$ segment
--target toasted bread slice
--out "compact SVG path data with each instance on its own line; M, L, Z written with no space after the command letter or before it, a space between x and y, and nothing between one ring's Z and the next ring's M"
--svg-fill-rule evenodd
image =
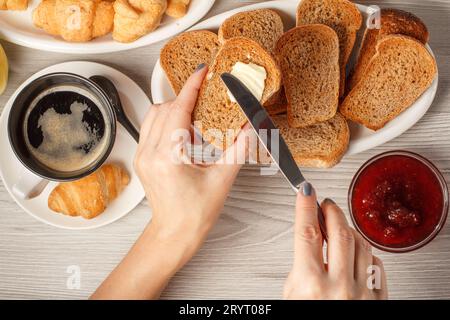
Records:
M426 90L432 83L437 73L437 66L434 58L422 43L410 37L399 35L389 35L380 40L377 45L377 52L367 67L363 76L346 98L340 107L340 111L344 116L369 128L375 130L381 129L387 123L413 104Z
M381 29L366 29L363 42L358 59L347 86L349 92L364 75L367 67L376 52L376 46L379 40L383 38L384 36L392 34L399 34L409 36L418 40L424 44L428 43L429 35L426 25L416 16L410 13L396 9L381 9Z
M284 32L284 28L282 20L278 13L269 9L261 9L257 10L242 12L236 14L225 20L218 31L219 40L222 44L226 40L234 37L241 36L249 38L257 42L271 54L274 50L278 40Z
M186 81L199 65L203 63L209 65L215 57L219 47L218 37L215 33L205 30L193 31L183 33L169 41L162 49L160 57L161 66L165 72L170 84L176 95L178 95Z
M275 115L282 114L287 112L287 104L288 104L284 87L282 86L280 90L269 99L264 105L264 107L270 115Z
M289 127L286 115L279 115L273 117L274 122L280 130L280 134L285 140L298 166L322 168L327 168L332 167L340 161L348 148L350 136L349 128L346 120L341 114L337 113L334 117L327 121L304 128L293 128Z
M275 61L271 55L255 41L244 37L236 37L226 41L217 54L201 87L196 105L193 112L193 119L195 127L202 133L204 139L222 150L232 145L240 130L247 120L237 104L230 101L227 89L220 77L222 73L231 71L233 66L238 62L247 63L253 63L265 68L267 75L261 103L263 104L275 93L280 89L281 83L281 73Z
M345 94L345 89L346 66L352 52L356 38L357 33L361 26L362 22L362 16L356 5L349 1L345 0L302 0L299 5L297 11L297 26L308 24L324 24L334 29L337 34L339 39L340 55L340 72L341 76L340 85L340 98Z
M339 93L339 44L337 35L332 29L325 25L315 24L317 25L306 25L294 28L284 34L277 43L276 57L283 74L283 82L288 103L287 112L290 127L304 127L328 120L335 115L338 107Z

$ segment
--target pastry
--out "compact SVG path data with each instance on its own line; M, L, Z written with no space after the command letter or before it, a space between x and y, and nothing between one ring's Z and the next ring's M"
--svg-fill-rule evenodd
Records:
M57 36L61 36L65 41L74 42L85 42L104 35L112 31L114 13L113 2L97 0L43 0L33 12L33 21L35 25L50 34Z
M86 219L91 219L96 217L105 211L106 207L114 200L129 183L130 179L126 171L117 165L108 164L103 166L98 170L90 175L77 181L61 183L52 191L48 199L48 205L50 209L56 212L71 216L80 216Z
M191 0L168 0L168 5L166 13L169 16L175 18L180 18L186 15L188 8L189 5Z
M28 7L28 0L0 0L0 10L26 10Z
M159 25L167 7L167 0L116 0L114 4L114 11L115 9L113 36L114 40L125 43L132 42L156 29Z

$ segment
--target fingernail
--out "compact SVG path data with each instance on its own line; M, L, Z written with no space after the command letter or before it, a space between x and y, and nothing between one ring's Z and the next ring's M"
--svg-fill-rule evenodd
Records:
M312 192L312 186L309 182L305 182L303 185L302 190L303 195L308 197L311 196Z
M198 65L195 71L196 72L197 72L203 69L206 65L205 63L202 63Z
M336 205L335 201L333 201L333 200L329 198L325 198L323 202L327 204Z

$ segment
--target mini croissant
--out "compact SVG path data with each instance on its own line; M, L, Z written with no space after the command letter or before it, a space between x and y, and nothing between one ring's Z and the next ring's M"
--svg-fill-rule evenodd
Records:
M168 0L168 5L166 13L169 16L175 18L180 18L186 15L187 10L191 0Z
M26 10L28 6L28 0L0 0L0 10Z
M92 174L79 180L71 182L60 183L51 193L48 200L48 205L50 209L56 212L71 216L81 216L86 219L92 219L104 212L109 203L116 199L121 192L129 183L130 179L126 171L117 165L108 164L103 166L98 170Z
M156 29L159 25L167 7L167 0L116 0L114 3L114 9L115 11L114 20L113 39L117 41L126 43L134 41Z
M43 0L33 12L33 21L36 27L40 28L50 34L57 36L61 36L65 41L74 42L85 42L107 34L112 31L113 25L114 12L113 3L109 1L95 0Z

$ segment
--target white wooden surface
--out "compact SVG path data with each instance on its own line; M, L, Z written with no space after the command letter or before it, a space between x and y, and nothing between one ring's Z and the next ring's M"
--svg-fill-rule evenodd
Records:
M240 174L227 202L221 218L202 250L172 281L163 295L163 299L186 298L219 298L277 299L281 297L282 287L291 264L292 256L294 195L281 176L260 177L258 167L245 167ZM91 293L122 258L149 220L149 210L144 202L125 218L109 226L94 231L67 231L44 225L24 213L13 201L0 182L0 298L84 299ZM361 1L364 4L378 4L385 7L395 7L411 11L425 20L431 32L431 45L437 57L440 74L440 84L437 97L430 111L417 125L400 137L383 146L356 156L346 158L341 164L329 171L305 170L305 174L314 184L320 195L332 197L347 211L346 195L352 176L363 162L374 155L387 150L406 149L421 153L433 161L443 172L448 182L450 178L450 0L429 0ZM387 271L391 298L450 298L450 222L430 245L414 253L399 255L380 253ZM128 74L150 95L150 75L163 43L123 53L87 56L64 55L37 51L2 42L10 61L10 80L6 93L0 97L0 111L17 86L33 73L54 63L72 60L92 60L110 65ZM81 289L69 290L66 285L68 275L65 270L72 264L81 267ZM218 0L208 16L259 1Z

